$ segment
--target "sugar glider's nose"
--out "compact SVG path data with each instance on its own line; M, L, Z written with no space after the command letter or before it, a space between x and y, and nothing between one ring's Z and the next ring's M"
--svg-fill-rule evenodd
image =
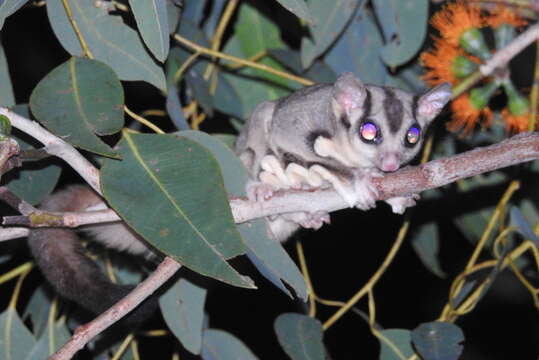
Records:
M379 159L379 168L383 171L388 172L392 172L397 170L400 166L400 154L396 152L386 152L388 153L384 153L380 154Z

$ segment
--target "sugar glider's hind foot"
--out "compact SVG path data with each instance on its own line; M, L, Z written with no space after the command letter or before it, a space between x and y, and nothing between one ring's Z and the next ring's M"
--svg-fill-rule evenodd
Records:
M328 212L322 211L318 211L314 213L304 212L300 212L284 214L281 216L285 219L293 222L298 224L304 228L317 230L325 224L330 224L330 216Z
M408 207L412 207L416 205L416 201L420 200L420 194L413 194L405 196L399 197L395 197L384 200L391 206L393 213L399 214L403 214Z

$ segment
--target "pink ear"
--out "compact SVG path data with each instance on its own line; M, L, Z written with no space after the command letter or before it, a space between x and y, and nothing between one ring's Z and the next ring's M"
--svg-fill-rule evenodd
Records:
M353 109L359 108L363 105L366 95L366 91L364 86L362 83L354 74L349 72L341 74L334 85L333 92L333 97L343 110L349 115Z
M430 120L434 118L442 109L445 105L450 99L451 95L451 85L448 83L443 83L431 89L428 92L421 96L418 101L418 105L417 112L420 117L427 118Z

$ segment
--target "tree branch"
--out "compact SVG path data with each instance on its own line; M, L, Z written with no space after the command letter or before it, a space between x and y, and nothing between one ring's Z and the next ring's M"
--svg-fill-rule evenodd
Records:
M458 155L431 161L419 166L404 168L398 171L373 180L379 192L379 200L383 200L393 197L419 193L426 190L443 186L458 180L539 158L539 132L521 134L491 146L475 149ZM348 207L344 200L332 189L328 189L310 192L289 190L279 192L269 201L253 203L243 199L231 199L231 206L235 221L239 223L262 217L283 213L305 211L309 212L324 211L330 212Z
M96 168L72 146L58 137L49 132L36 122L19 115L5 107L0 107L0 115L4 115L8 117L12 125L27 134L33 137L42 143L45 147L45 151L50 154L58 157L62 159L81 175L81 176L97 193L101 194L99 176L99 170Z
M53 355L48 360L60 360L71 359L77 351L81 349L94 337L122 318L126 314L130 312L155 291L181 268L181 265L172 258L166 257L159 265L156 270L152 273L142 282L127 296L92 321L76 329L75 333L67 343Z

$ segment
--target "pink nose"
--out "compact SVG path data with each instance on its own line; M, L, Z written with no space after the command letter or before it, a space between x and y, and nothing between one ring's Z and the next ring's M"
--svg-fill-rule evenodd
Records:
M383 171L387 172L391 172L395 171L399 168L400 164L400 156L396 153L385 153L380 155L380 169Z

